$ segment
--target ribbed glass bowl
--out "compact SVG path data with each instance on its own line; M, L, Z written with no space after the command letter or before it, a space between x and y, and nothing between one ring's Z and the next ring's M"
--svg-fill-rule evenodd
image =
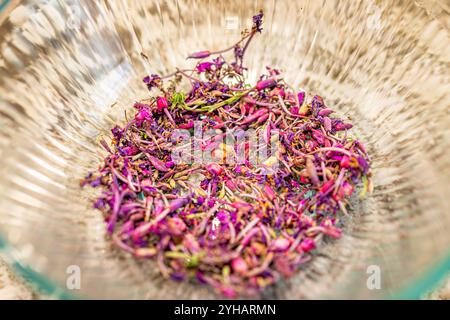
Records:
M38 1L2 1L0 20L0 246L3 257L21 274L46 293L59 297L120 298L217 298L208 288L164 280L150 262L136 260L114 249L106 238L102 215L92 208L93 189L79 187L79 179L99 165L103 154L98 141L116 122L123 123L125 111L136 101L149 96L141 78L150 73L165 74L190 64L184 57L193 51L223 49L238 39L242 28L249 27L251 16L261 8L265 11L264 31L252 41L245 60L252 82L269 65L283 70L285 79L295 87L323 96L328 106L351 118L357 135L366 145L372 160L374 191L367 199L355 201L342 238L322 245L312 261L303 267L295 277L268 290L261 298L364 298L417 297L443 276L450 268L450 57L449 6L447 1L309 1L135 1L69 1L44 0ZM66 280L78 266L81 273L81 290L67 290ZM380 271L381 289L373 288L370 276Z

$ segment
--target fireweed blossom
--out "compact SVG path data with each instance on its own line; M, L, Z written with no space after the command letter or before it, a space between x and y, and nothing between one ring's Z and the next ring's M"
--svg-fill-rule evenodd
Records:
M243 62L250 42L262 29L263 13L253 17L251 30L244 32L240 40L226 49L217 51L202 50L187 56L195 65L189 69L177 69L173 74L147 76L142 80L151 92L150 98L135 103L135 116L124 126L115 126L111 131L111 143L100 141L107 154L98 170L87 175L80 184L103 189L101 194L92 204L103 213L108 234L114 244L136 258L154 260L162 276L177 281L191 280L208 285L225 297L256 296L281 278L287 278L298 272L298 267L310 259L324 237L339 238L342 232L338 225L342 213L347 213L349 198L354 195L358 184L361 197L370 192L372 188L369 156L361 142L348 131L353 125L336 116L319 95L310 97L303 91L295 91L283 80L281 71L267 66L267 74L262 74L255 85L247 84ZM182 82L191 86L186 93L178 89ZM224 58L229 52L230 62Z

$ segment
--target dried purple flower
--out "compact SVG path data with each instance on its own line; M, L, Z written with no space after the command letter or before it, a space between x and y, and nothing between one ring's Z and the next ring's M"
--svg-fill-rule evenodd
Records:
M316 246L314 240L309 238L307 238L303 240L300 245L301 249L305 252L308 252L316 248Z
M334 111L328 108L324 108L326 109L321 109L318 113L319 116L327 116L334 112Z
M341 122L343 121L337 120L336 120L334 124L334 129L337 131L341 131L350 129L354 126L352 124L346 123Z
M275 86L276 86L277 82L275 79L271 78L270 78L266 80L262 80L258 82L255 88L257 89L255 90L261 91L267 88L271 88Z
M197 72L201 73L206 71L210 71L213 64L212 62L201 62L203 63L199 63L196 67Z
M262 22L263 15L264 17L262 10L261 12L254 16L253 17L253 29L258 32L261 32L262 30L261 26L263 21Z
M299 106L299 107L303 105L305 98L305 94L306 96L305 92L301 91L300 92L299 91L297 95Z
M156 74L152 74L151 76L147 76L143 78L143 82L146 84L148 89L150 90L154 87L158 87L161 80L160 76Z
M111 130L113 137L117 140L115 141L120 141L120 140L123 136L124 130L122 129L120 129L120 127L116 125L112 130L111 128Z
M157 100L157 108L159 112L162 112L163 110L168 108L168 102L166 98L164 97L159 97Z

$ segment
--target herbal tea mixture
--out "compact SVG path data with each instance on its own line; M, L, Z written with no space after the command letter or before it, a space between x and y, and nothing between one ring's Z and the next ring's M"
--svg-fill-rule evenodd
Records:
M80 184L101 188L102 192L94 206L103 212L112 241L120 248L139 258L154 258L162 276L179 281L191 279L209 285L226 297L255 295L282 277L290 277L307 261L323 237L339 238L341 231L337 226L340 213L348 214L349 198L354 192L357 184L362 183L361 196L371 189L369 159L363 145L348 132L352 125L336 117L319 95L308 99L303 91L297 92L283 80L279 70L270 67L254 86L246 82L243 61L250 42L261 31L263 12L254 16L251 30L244 32L240 41L227 49L215 52L203 51L191 54L188 59L199 61L193 69L176 71L168 76L152 75L143 79L148 89L156 93L148 99L135 103L136 115L124 127L116 126L112 129L112 144L100 141L108 153L98 171L89 174ZM191 83L189 93L177 89L183 81ZM232 53L231 63L223 57L228 52Z

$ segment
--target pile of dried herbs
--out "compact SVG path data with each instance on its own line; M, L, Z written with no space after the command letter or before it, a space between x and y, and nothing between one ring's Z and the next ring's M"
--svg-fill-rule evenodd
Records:
M169 76L150 75L144 78L144 82L153 94L149 99L135 103L135 116L123 127L112 128L112 144L101 141L108 154L98 171L90 173L81 183L103 189L94 206L103 211L109 233L115 244L136 257L155 259L162 275L175 280L196 279L211 286L227 297L256 294L282 277L292 276L301 264L307 261L323 236L338 238L342 231L336 226L341 212L345 213L356 185L362 182L362 194L371 189L368 155L362 144L346 131L353 126L334 116L321 97L317 95L308 100L304 91L297 92L284 82L278 70L269 68L254 86L245 82L246 69L243 65L244 55L251 40L261 29L263 13L253 16L253 29L244 33L240 41L228 49L216 52L202 51L191 54L188 58L199 61L192 70L177 70ZM265 144L277 147L267 151L265 159L251 153L263 149ZM189 92L176 91L180 81L188 81L191 88ZM245 139L245 133L253 131L259 139ZM234 55L231 62L226 61L223 55L229 51Z

